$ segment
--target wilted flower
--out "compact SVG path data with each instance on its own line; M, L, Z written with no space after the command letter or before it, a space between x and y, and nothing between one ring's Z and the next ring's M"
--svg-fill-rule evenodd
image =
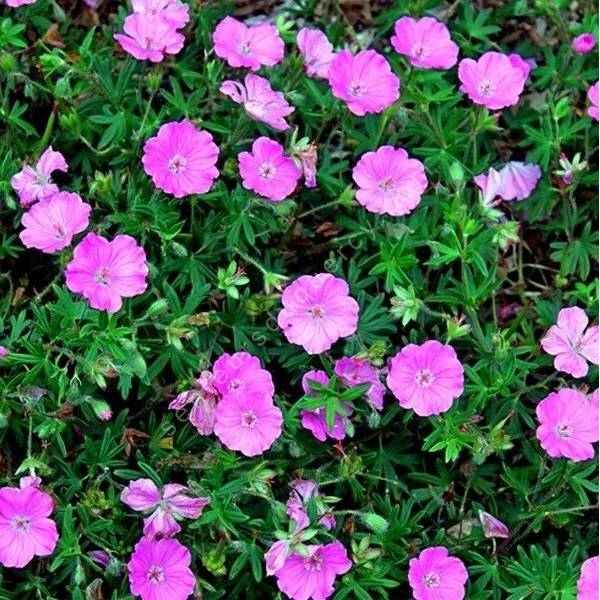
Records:
M302 171L305 181L306 188L313 188L317 186L316 177L318 154L317 144L313 143L309 143L308 138L304 138L292 149L291 156L296 164Z
M284 540L280 540L273 543L265 555L266 574L269 576L274 575L276 571L282 568L288 556L291 552L290 543Z
M214 431L215 413L218 399L216 395L209 394L200 389L192 389L180 393L169 405L169 409L174 410L180 410L192 403L188 417L189 421L197 430L200 435L211 435Z
M385 387L380 380L380 370L373 366L367 358L353 357L344 357L337 360L334 367L334 372L347 387L354 387L369 383L371 384L365 394L371 405L377 410L383 410L383 398L385 394Z
M592 33L584 33L572 39L572 47L574 51L578 54L585 54L590 52L595 47L596 43L596 39Z
M482 192L484 206L491 206L495 198L499 197L506 201L523 200L530 196L537 184L541 176L541 168L536 164L529 164L517 161L507 162L499 171L491 167L486 174L481 174L474 177L475 182Z
M462 561L455 557L449 556L448 549L442 546L428 548L422 551L417 558L412 558L409 563L408 580L413 592L414 600L462 600L465 595L464 586L468 579L468 573Z
M587 93L587 97L591 104L587 110L587 114L591 117L597 121L599 120L599 83L597 82L589 88Z
M286 513L296 524L296 531L302 530L310 525L310 519L307 512L307 508L309 503L312 498L318 498L320 495L317 488L316 482L312 480L297 479L291 482L292 490L289 498L286 504ZM333 529L336 523L335 519L331 514L326 514L324 509L320 507L318 513L320 517L319 524L323 525L327 530Z
M510 533L508 527L498 519L489 513L483 511L479 511L479 518L485 537L490 538L510 538Z
M40 477L34 475L25 476L20 478L19 483L19 487L22 489L29 487L34 487L39 489L41 485L42 481Z
M296 39L299 50L304 59L305 68L308 76L312 76L324 79L328 79L330 65L335 55L333 50L333 46L329 41L324 33L317 29L303 28L299 30Z

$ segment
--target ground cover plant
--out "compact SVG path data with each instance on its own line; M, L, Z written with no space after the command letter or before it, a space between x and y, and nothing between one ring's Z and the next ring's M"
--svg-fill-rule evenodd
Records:
M0 599L152 600L284 598L322 600L598 599L598 283L597 279L598 23L595 3L560 0L405 1L295 0L233 3L195 0L3 0L0 9L0 253Z

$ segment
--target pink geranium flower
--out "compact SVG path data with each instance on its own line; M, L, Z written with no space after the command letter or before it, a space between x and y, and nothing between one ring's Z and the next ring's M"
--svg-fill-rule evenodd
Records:
M232 67L248 67L256 71L262 66L273 66L282 60L284 53L284 43L279 35L276 27L267 23L248 26L232 17L228 16L217 24L212 36L214 44L215 53Z
M197 519L201 516L203 508L209 503L209 499L202 497L193 497L188 494L189 490L186 486L175 484L167 484L160 491L151 479L143 478L131 482L121 493L121 501L134 510L151 514L144 519L144 536L149 538L164 537L172 537L182 529L177 520L182 518Z
M483 511L479 511L479 518L485 537L490 538L510 538L510 533L508 527L501 521L489 513Z
M144 600L158 600L164 598L171 600L187 600L193 592L197 582L189 567L191 562L191 555L188 549L175 539L166 539L154 540L142 538L136 545L130 559L128 565L130 588L132 594L139 596Z
M380 370L373 366L367 358L351 357L344 357L336 361L334 368L334 372L347 387L354 387L368 383L372 384L367 390L365 394L371 405L377 410L382 410L383 406L383 398L385 394L385 387L380 380Z
M58 192L58 188L51 180L51 174L55 171L67 172L68 166L63 156L60 152L54 151L50 145L40 157L35 166L26 166L18 173L11 178L11 185L18 194L21 206L26 207L34 202L43 198L48 197Z
M400 96L400 80L392 71L388 61L380 54L373 50L364 50L355 55L345 49L336 55L330 65L329 80L334 96L346 102L349 110L355 115L362 116L368 113L379 113L393 104Z
M349 288L345 281L328 273L323 273L312 276L306 275L297 279L285 288L282 295L283 308L278 315L278 323L289 342L300 345L310 354L318 354L327 350L339 339L354 334L357 328L359 308L358 304L349 294Z
M462 600L465 596L465 584L468 579L468 573L462 561L455 557L449 556L448 549L442 546L427 548L421 552L417 558L412 558L409 563L408 580L413 592L414 600Z
M74 249L73 258L66 268L66 285L72 292L82 294L89 302L91 307L111 313L116 312L122 307L122 297L132 297L143 293L148 285L146 279L148 271L144 249L138 245L134 239L127 235L118 235L111 241L90 232Z
M525 81L527 80L529 76L531 71L537 65L533 59L526 59L522 58L519 54L513 53L507 56L508 57L513 67L514 67L520 70Z
M374 151L363 154L353 170L352 175L353 179L359 188L356 194L356 201L371 212L378 214L388 214L392 216L399 216L408 214L421 202L421 197L427 186L427 180L423 164L418 160L410 158L405 150L400 148L396 149L386 145Z
M318 154L317 144L308 142L304 144L296 146L292 151L291 155L296 164L301 170L305 180L305 184L307 188L313 188L317 186L316 178Z
M247 74L244 80L244 84L229 80L222 83L220 91L231 98L235 102L243 105L250 118L265 123L278 131L284 131L290 128L285 118L295 110L288 104L283 94L272 89L268 80L254 74Z
M88 226L91 209L90 205L84 203L78 194L67 192L58 192L51 196L42 199L23 215L21 221L24 229L19 236L24 245L29 248L36 248L46 253L51 253L66 247L71 243L73 236L85 230Z
M123 50L139 60L149 60L155 63L161 62L166 54L177 54L183 48L185 37L181 34L165 19L157 18L151 13L136 12L126 17L123 26L124 34L115 34L114 38L119 43Z
M599 557L595 556L588 559L581 564L580 576L577 582L577 600L598 600L599 596Z
M182 29L189 21L189 9L188 5L178 0L132 0L132 8L135 13L143 13L165 21L174 29Z
M346 435L346 426L348 422L347 418L352 412L352 406L346 405L347 412L346 416L339 414L335 414L334 426L330 429L327 425L326 412L324 408L319 408L311 410L305 409L301 410L301 423L303 427L311 432L315 438L324 443L328 437L333 439L340 440L344 439ZM325 386L329 385L329 378L325 372L321 370L311 370L304 374L302 378L302 387L305 394L315 396L315 392L310 388L310 382L313 381Z
M599 120L599 82L597 82L589 88L587 93L587 97L591 104L587 110L587 114L591 117L597 121Z
M506 163L499 171L491 167L486 174L481 174L474 177L475 182L482 192L483 202L486 206L491 206L495 198L499 197L506 201L523 200L529 197L537 185L542 173L539 165L515 161Z
M397 20L395 24L395 34L391 39L392 46L400 54L407 56L413 66L428 69L449 69L456 64L459 50L458 46L452 40L446 25L430 17L416 19L406 16Z
M3 566L21 568L25 566L36 556L48 556L52 554L56 546L59 536L55 522L48 517L54 511L54 503L51 497L40 490L34 485L26 485L22 488L4 487L0 488L0 562Z
M243 152L238 155L239 167L243 185L246 189L251 190L273 202L280 202L289 196L294 190L302 174L290 157L285 156L283 146L275 141L263 136L253 141L252 152Z
M333 50L333 46L329 41L324 33L318 29L302 28L298 33L296 39L299 50L304 59L305 68L308 76L328 79L330 65L335 55Z
M594 448L592 444L598 441L599 437L598 429L599 425L597 407L580 392L572 389L562 389L549 395L539 403L536 409L536 414L540 424L536 431L536 435L543 449L553 458L565 457L575 462L594 458Z
M169 405L169 409L177 411L183 409L191 404L188 419L197 430L200 435L210 435L214 432L215 414L218 398L216 395L211 395L200 389L192 389L180 393Z
M563 308L558 315L556 324L551 327L541 341L542 348L548 353L555 356L554 366L558 371L565 372L575 377L584 377L588 371L588 361L597 365L599 361L598 345L599 341L599 326L588 327L589 320L585 312L579 307Z
M18 7L35 3L38 0L5 0L7 6L12 7Z
M574 51L578 54L585 54L590 52L595 47L596 43L596 39L592 33L584 33L572 39L572 47Z
M476 61L472 59L463 59L459 65L458 75L461 82L460 90L467 94L474 103L483 105L492 110L497 110L517 104L527 78L520 66L515 66L509 57L499 52L487 52Z
M265 397L272 399L275 391L271 374L261 367L260 359L245 352L238 352L231 355L225 352L214 362L212 384L220 394L225 395L231 393L244 394L252 392L258 392Z
M275 572L278 588L289 598L293 600L324 600L333 594L336 577L349 571L352 564L343 545L339 541L324 545L306 545L307 555L303 555L295 552L288 556L283 566Z
M144 146L144 154L142 160L145 172L151 176L156 187L179 198L194 194L203 194L209 191L219 174L216 164L219 154L219 150L210 133L198 129L189 121L185 119L179 122L171 122L161 126L156 136L148 139Z
M291 552L290 543L285 540L280 540L273 543L269 549L265 554L265 558L266 572L267 576L274 575L277 571L283 567L287 558Z
M246 392L230 392L220 400L216 408L215 434L224 445L231 450L236 450L249 457L256 456L268 450L281 435L283 419L281 411L273 404L273 400L267 395L259 391L250 391Z
M443 413L450 409L454 400L460 396L464 389L464 369L452 347L432 339L420 345L410 344L406 346L389 361L389 372L387 378L387 385L403 408L412 408L418 416L428 416Z
M320 496L315 481L310 480L297 479L291 482L292 490L286 504L286 513L296 524L296 531L300 531L306 528L310 525L310 519L307 512L309 503L311 499L318 499ZM318 505L319 524L323 525L328 530L334 529L336 521L332 514L327 514L322 502L317 501Z

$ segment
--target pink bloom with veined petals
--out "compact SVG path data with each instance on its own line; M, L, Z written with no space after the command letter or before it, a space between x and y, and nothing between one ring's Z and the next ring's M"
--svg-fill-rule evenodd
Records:
M324 33L318 29L302 28L298 33L296 39L299 50L303 57L306 71L308 76L312 76L328 80L330 65L335 55L333 50L333 46L329 41Z
M54 509L54 502L50 496L40 490L34 485L28 485L22 488L6 487L0 488L0 564L6 567L23 568L36 556L48 556L52 554L56 546L59 536L55 522L49 518Z
M142 538L136 545L130 559L128 565L130 588L132 594L139 596L144 600L157 600L165 598L172 600L187 600L193 592L196 585L196 580L190 568L191 555L188 549L175 539L167 539L154 540Z
M373 366L367 358L351 357L344 357L336 361L334 368L334 372L347 387L354 387L368 383L372 384L367 390L365 394L371 405L377 410L382 410L383 406L383 398L385 394L385 388L380 380L380 370Z
M597 82L589 88L587 93L587 97L591 104L587 110L587 114L591 117L597 121L599 120L599 82Z
M479 518L485 537L490 538L510 538L510 533L508 527L498 519L489 513L483 511L479 511Z
M397 52L408 57L413 66L428 69L449 69L456 64L459 50L457 44L452 41L450 34L446 25L430 17L424 17L420 19L416 19L406 16L397 20L395 26L395 34L390 40L392 45Z
M539 165L526 163L518 161L513 161L505 164L499 171L493 168L489 169L487 174L483 173L474 177L475 182L482 192L483 202L486 206L492 206L495 198L499 197L506 201L520 201L529 197L537 185L542 173Z
M155 18L162 19L168 23L173 29L182 29L189 21L189 6L178 0L132 0L132 8L135 13L140 13L147 14Z
M250 118L265 123L278 131L284 131L290 128L285 118L293 112L294 108L287 103L283 93L273 90L268 80L254 74L247 74L244 80L244 84L229 80L223 82L219 89L224 94L228 96L235 102L243 105Z
M343 545L339 541L324 545L307 545L308 557L295 552L289 555L281 568L275 572L278 588L289 598L293 600L325 600L334 593L334 586L336 577L349 571L352 564Z
M348 284L342 279L327 273L321 273L313 276L305 275L300 277L285 288L281 298L283 307L278 316L278 324L289 342L300 345L310 354L319 354L329 349L338 339L352 335L357 331L359 308L358 304L349 294Z
M50 145L40 157L35 166L26 166L18 173L11 178L11 185L18 195L22 207L27 207L37 200L50 196L58 192L58 188L51 180L51 172L58 171L64 172L68 171L68 166L63 156L60 152L54 151Z
M231 450L239 451L246 456L250 457L260 455L270 448L281 435L283 419L281 411L274 404L271 398L262 392L252 391L230 392L219 401L216 411L215 434L224 445Z
M183 47L186 38L181 34L165 19L157 18L150 13L133 13L126 17L123 26L124 34L114 34L114 39L119 43L123 50L139 60L149 60L155 63L161 62L167 54L177 54Z
M232 67L247 67L257 71L261 66L273 66L282 60L284 53L284 43L279 35L276 27L267 23L248 26L232 17L228 16L217 24L212 36L214 45L215 53Z
M210 502L208 498L188 496L188 487L177 484L167 484L160 490L151 479L143 478L131 482L121 493L121 501L134 510L142 512L151 512L150 516L144 519L144 535L149 538L164 537L171 537L182 529L176 519L186 518L197 519L201 516L203 508Z
M543 449L553 458L565 457L575 462L594 458L594 448L592 444L598 441L599 437L598 430L599 424L597 407L580 392L572 389L562 389L557 392L551 393L537 405L536 414L540 424L536 431L536 435Z
M392 71L388 61L380 54L373 50L364 50L355 55L346 49L336 55L330 65L329 80L333 95L346 102L349 110L357 116L363 116L368 113L380 113L398 100L400 93L400 80Z
M148 271L144 249L138 245L134 238L127 235L118 235L111 241L90 232L74 249L73 258L66 268L66 283L69 290L83 295L89 302L91 307L111 313L117 312L122 306L122 297L134 297L144 292L147 287L146 279Z
M146 173L151 176L156 187L179 198L194 194L203 194L209 191L219 174L216 164L220 152L210 133L197 129L188 119L180 122L173 122L162 125L156 136L146 140L142 162Z
M520 66L515 66L515 60L499 52L487 52L476 61L472 59L464 59L459 63L458 75L461 82L460 90L467 94L474 103L483 105L492 110L498 110L510 106L516 105L523 90L527 77Z
M587 376L588 368L588 361L597 365L599 361L598 345L599 341L599 326L588 327L589 320L585 312L579 307L564 308L559 312L556 324L551 327L541 341L542 348L548 353L555 356L554 366L558 371L565 372L577 378Z
M45 253L51 253L66 247L71 243L73 236L85 230L88 226L91 209L90 205L84 203L78 194L67 192L58 192L54 195L42 199L22 216L21 222L25 229L20 233L19 237L25 246L29 248L36 248Z
M285 156L283 146L275 141L263 136L253 141L252 152L243 152L238 155L239 168L244 188L251 190L273 202L279 202L285 199L293 192L302 173L290 157Z
M435 340L430 340L420 345L410 344L406 346L389 361L389 370L387 378L387 385L403 408L412 408L418 416L428 416L440 414L450 409L454 400L462 394L464 389L464 368L458 359L454 349Z
M572 47L574 51L578 54L585 54L590 52L595 47L596 43L596 39L592 33L584 33L572 39Z
M412 558L409 563L408 580L413 592L413 599L418 600L462 600L465 596L465 585L468 579L468 573L462 561L455 557L449 556L448 549L442 546L428 548L422 551L417 558Z
M580 576L577 582L577 600L598 600L599 596L599 557L595 556L584 561L581 566Z
M246 352L237 352L232 355L225 353L216 360L213 366L213 385L223 397L230 393L243 394L254 392L258 392L266 398L272 399L275 391L271 374L267 370L262 368L258 358Z
M317 498L320 496L315 481L311 480L297 479L291 482L292 490L289 498L286 504L286 514L296 522L296 531L301 531L310 525L310 519L307 512L307 506L312 498ZM336 521L332 514L326 514L323 508L319 507L320 524L324 526L328 531L334 528L336 524Z
M418 160L410 158L406 151L401 148L396 149L391 146L383 146L375 151L371 151L362 155L352 172L353 179L359 188L356 194L357 202L371 212L378 214L388 214L392 216L399 216L408 214L421 202L421 197L427 186L427 180L423 164Z

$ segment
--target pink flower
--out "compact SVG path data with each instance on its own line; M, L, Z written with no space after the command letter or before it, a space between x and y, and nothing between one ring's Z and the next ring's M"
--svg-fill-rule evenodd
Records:
M491 514L480 510L478 515L484 534L486 538L510 538L510 533L508 527L502 522Z
M18 7L35 3L38 0L5 0L7 6L15 8L16 7Z
M21 222L25 229L21 232L19 236L24 245L29 248L36 248L45 253L51 253L64 248L70 244L74 235L85 230L88 226L91 209L90 205L84 203L78 194L67 192L58 192L51 196L43 198L22 216Z
M34 475L25 476L20 478L19 482L19 486L22 490L27 487L34 487L39 489L41 485L42 481L40 477Z
M440 546L427 548L421 552L417 558L412 558L409 563L408 580L413 592L414 600L462 600L465 596L464 586L468 579L468 573L462 561L455 557L450 556L446 547Z
M333 46L329 41L324 33L318 29L302 28L298 33L296 39L299 50L303 57L306 71L308 76L328 79L330 65L335 55L333 50Z
M52 554L56 546L59 536L55 522L48 517L54 511L54 503L51 497L33 485L28 485L22 488L4 487L0 488L0 563L6 567L23 568L36 556L48 556Z
M131 593L137 596L141 596L142 600L158 600L164 598L171 600L187 600L194 590L197 581L190 569L191 557L189 550L175 539L166 539L154 540L142 538L136 545L130 559L128 566L130 587Z
M26 207L36 201L58 192L58 187L50 181L52 172L57 171L65 172L68 171L68 166L63 156L60 152L54 151L50 145L44 152L34 167L27 165L18 173L11 178L11 185L18 194L21 206Z
M292 159L284 155L284 148L277 142L263 136L253 141L252 152L243 152L238 155L239 167L243 186L274 202L280 202L289 196L294 190L301 176L301 172L296 166Z
M215 53L232 67L248 67L256 71L262 66L273 66L282 60L284 53L284 43L279 35L276 27L267 23L248 26L232 17L228 16L217 24L212 36L214 44Z
M281 540L272 544L268 551L266 552L265 556L266 572L267 576L274 575L276 571L282 568L288 556L291 552L289 542Z
M144 519L144 536L149 538L164 537L172 537L182 529L176 519L188 518L197 519L201 516L203 508L209 503L209 498L188 496L188 487L177 484L167 484L160 491L151 479L143 478L131 482L121 493L121 501L134 510L144 512L151 512L150 516Z
M9 355L9 351L5 346L1 346L0 344L0 358L4 358Z
M390 40L395 50L400 54L407 56L413 66L428 69L449 69L456 64L459 50L458 46L452 41L450 34L446 25L430 17L424 17L418 20L405 16L396 21L395 28L395 34Z
M157 18L150 13L135 12L126 17L123 26L124 34L115 34L114 38L119 43L123 50L139 60L149 60L155 63L161 62L166 54L177 54L183 48L185 37L181 34L165 19Z
M288 556L282 568L275 572L278 587L287 597L293 600L324 600L333 594L336 576L348 572L352 564L343 545L339 541L324 545L306 545L307 553L306 557L296 552Z
M385 388L380 380L380 371L370 363L367 358L351 357L352 358L344 357L336 361L334 368L334 372L347 387L354 387L369 383L372 385L366 390L366 396L372 406L378 410L382 410L383 406L383 398L385 394Z
M527 80L530 74L531 70L537 66L533 59L524 59L518 54L515 53L508 55L511 65L521 71L524 81L528 81Z
M412 408L418 416L428 416L443 413L450 409L454 400L460 396L464 389L464 369L451 346L442 344L435 340L430 340L420 345L410 344L406 346L389 361L389 372L387 378L387 385L403 408Z
M577 600L598 600L599 594L599 557L595 556L588 559L582 563L581 567L580 576L577 582Z
M316 177L318 154L317 145L313 143L307 143L302 146L298 146L294 148L291 155L295 163L301 170L305 180L305 184L307 188L313 188L317 186Z
M171 122L161 126L156 136L151 138L145 143L142 161L146 173L151 176L156 187L179 198L194 194L203 194L209 191L219 174L216 164L219 154L219 150L210 133L198 129L187 119L180 122Z
M460 90L467 94L474 103L483 105L492 110L497 110L517 104L526 80L523 70L513 64L508 56L497 52L486 52L477 61L470 59L463 59L459 65L458 75L461 82Z
M236 450L249 457L256 456L268 450L281 435L283 419L281 411L274 404L270 397L261 392L252 391L238 393L234 392L229 393L217 404L215 427L215 434L224 445L231 450Z
M181 410L189 404L192 404L188 417L189 421L197 430L200 435L210 435L214 432L215 414L218 399L214 396L197 389L193 389L180 393L169 405L169 409L174 410Z
M359 308L358 304L349 294L349 288L345 281L328 273L321 273L313 276L305 275L297 279L285 288L282 295L283 308L278 315L278 323L288 341L302 346L310 354L319 354L327 350L339 339L354 334L357 329Z
M230 393L243 394L257 392L271 400L275 391L271 374L261 367L260 359L245 352L237 352L232 355L225 353L216 360L213 366L213 385L223 397Z
M560 309L556 324L551 327L541 341L542 348L548 353L555 356L554 365L557 371L565 372L577 378L586 376L588 370L587 361L597 365L599 361L598 345L599 341L599 326L588 327L589 320L585 312L578 307Z
M594 458L594 448L592 444L598 441L599 437L598 430L599 425L597 408L580 392L570 389L562 389L549 395L539 403L536 409L537 418L540 424L536 431L536 435L543 449L553 458L565 457L575 462Z
M247 74L244 80L244 84L229 80L223 82L220 88L221 92L229 97L235 102L243 105L250 118L265 123L278 131L284 131L290 128L285 118L295 110L288 104L283 94L272 89L268 80L254 74Z
M318 499L320 496L315 481L311 480L297 479L291 482L292 489L290 496L286 504L286 513L296 524L296 531L300 531L306 528L310 525L310 519L307 512L309 503L311 499ZM319 524L323 525L327 530L333 529L336 524L336 520L331 514L327 514L325 509L320 501L317 502L317 512L320 517Z
M356 200L369 211L378 214L388 214L392 216L399 216L408 214L421 202L421 197L427 186L427 180L423 165L420 161L410 158L405 150L400 148L396 149L386 145L374 151L363 154L353 170L352 175L353 179L359 188L356 194Z
M574 51L578 54L585 54L590 52L595 47L596 43L595 36L591 33L584 33L572 39L572 47Z
M539 165L515 161L506 163L499 171L491 167L487 174L481 174L474 177L474 181L482 191L483 203L487 206L491 206L495 198L499 197L506 201L523 200L530 196L537 185L542 173Z
M599 82L597 82L589 88L587 93L587 97L591 104L587 110L587 114L591 117L597 121L599 120Z
M135 13L141 13L149 15L154 18L162 19L168 23L173 29L182 29L189 21L189 9L188 5L178 0L132 0L132 8Z
M73 258L66 268L66 283L70 291L81 294L89 301L91 307L111 313L116 312L122 307L122 297L132 297L143 293L147 286L146 278L148 271L144 249L138 245L134 239L127 235L118 235L111 241L90 232L74 249Z
M355 115L363 116L367 113L378 113L389 107L400 97L400 80L392 71L389 64L385 58L374 50L364 50L355 55L346 49L336 55L330 65L329 80L332 89L333 95L345 101L350 111Z

